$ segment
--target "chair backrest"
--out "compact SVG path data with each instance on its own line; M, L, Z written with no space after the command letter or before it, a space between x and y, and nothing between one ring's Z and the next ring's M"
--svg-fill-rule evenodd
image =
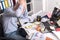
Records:
M53 21L57 20L55 21L57 21L60 15L60 9L55 7L52 13L52 16L50 20Z
M4 36L3 28L2 21L2 16L0 16L0 37L3 36Z

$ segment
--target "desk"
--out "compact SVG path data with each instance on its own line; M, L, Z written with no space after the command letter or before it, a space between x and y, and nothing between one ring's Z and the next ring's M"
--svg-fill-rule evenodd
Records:
M31 39L36 31L35 29L36 25L32 23L29 23L25 24L21 27L25 29L29 36L28 38ZM44 35L53 39L54 40L59 40L51 33L44 33ZM29 26L29 25L31 26L26 28L26 26ZM60 32L59 33L60 35Z
M45 33L44 35L48 37L53 39L54 40L59 40L51 33Z

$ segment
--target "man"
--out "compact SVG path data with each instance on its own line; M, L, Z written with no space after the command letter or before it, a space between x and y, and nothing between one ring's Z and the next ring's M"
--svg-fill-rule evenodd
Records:
M17 19L18 17L23 18L27 18L28 15L27 14L26 5L25 0L18 0L15 6L8 8L5 9L3 16L3 24L5 36L8 37L12 38L16 40L26 40L26 39L20 36L17 32L18 27L17 24Z

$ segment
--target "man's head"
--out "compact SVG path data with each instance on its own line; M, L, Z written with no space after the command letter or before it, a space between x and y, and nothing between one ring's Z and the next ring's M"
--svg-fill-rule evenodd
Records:
M26 10L26 1L24 0L18 0L16 4L13 9L16 10L17 10L20 5L22 5Z

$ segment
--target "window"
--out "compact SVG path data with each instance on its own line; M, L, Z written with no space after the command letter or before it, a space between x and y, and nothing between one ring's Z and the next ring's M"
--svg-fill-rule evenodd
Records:
M27 5L27 9L30 16L31 15L37 13L42 10L43 10L43 0L26 0Z
M29 15L33 14L33 9L32 0L26 0L27 6L28 13Z
M26 0L27 3L31 2L31 0Z

